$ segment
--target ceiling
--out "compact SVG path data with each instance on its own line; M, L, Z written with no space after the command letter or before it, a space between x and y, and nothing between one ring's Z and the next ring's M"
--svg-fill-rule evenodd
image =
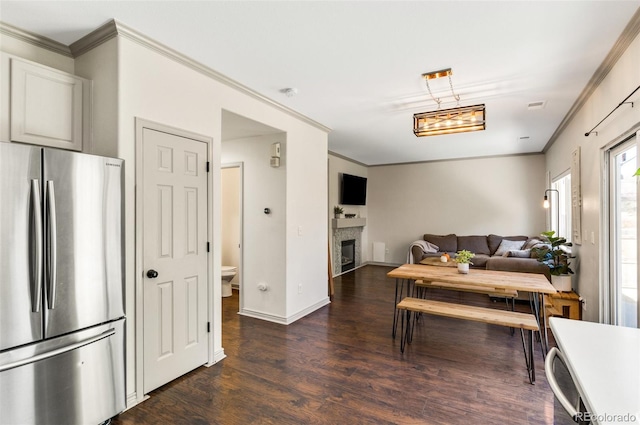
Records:
M147 1L0 1L0 21L69 45L113 18L264 95L332 129L329 138L329 151L368 165L541 152L609 52L640 5L640 0L572 1ZM487 130L462 134L417 138L412 132L413 114L436 109L436 103L430 98L420 74L445 68L453 68L452 83L462 106L486 103ZM447 79L431 80L434 95L443 99L442 109L455 106ZM227 134L242 134L243 119L236 119L225 124ZM282 93L283 88L296 88L299 93L291 98ZM528 103L545 102L542 109L528 110Z

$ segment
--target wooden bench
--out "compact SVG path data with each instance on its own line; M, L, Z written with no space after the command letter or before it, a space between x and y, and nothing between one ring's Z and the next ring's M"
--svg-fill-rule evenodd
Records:
M402 317L401 332L401 352L404 352L405 344L411 342L413 330L411 324L411 312L427 314L474 321L520 329L527 370L530 383L535 382L535 375L533 349L533 332L540 330L534 314L457 304L417 298L407 297L397 304L397 309L406 311L406 321L404 313ZM529 333L526 344L524 332L526 329Z
M518 296L518 291L515 290L499 289L487 287L482 287L470 284L466 285L462 284L453 284L445 282L435 282L419 280L415 280L415 285L418 289L417 294L418 298L425 298L425 294L421 293L420 288L424 288L441 289L475 293L485 294L491 297L497 297L504 298L507 308L513 311L515 310L515 300ZM509 329L513 336L514 330L513 326ZM509 302L511 299L511 305Z

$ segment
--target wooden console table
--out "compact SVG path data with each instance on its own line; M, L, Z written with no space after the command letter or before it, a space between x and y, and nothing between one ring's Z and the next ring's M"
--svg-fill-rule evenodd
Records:
M549 317L562 317L575 320L582 320L582 299L578 294L573 291L570 292L558 292L555 294L550 294L546 298L546 306L545 304L547 326L549 326Z

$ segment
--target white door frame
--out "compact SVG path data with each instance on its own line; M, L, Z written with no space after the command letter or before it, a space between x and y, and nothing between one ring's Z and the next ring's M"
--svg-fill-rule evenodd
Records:
M240 213L240 223L239 236L240 242L239 265L238 269L239 275L238 281L239 287L239 312L243 311L244 303L244 293L243 289L244 271L243 264L244 266L244 237L243 233L244 227L244 162L234 162L232 163L225 163L221 165L221 169L232 168L239 168L240 176L240 203L239 207Z
M611 194L610 185L610 172L609 155L611 150L618 145L635 134L637 145L640 141L640 123L638 123L629 130L625 132L600 148L600 227L599 278L599 323L612 324L612 315L610 291L611 283L610 252L611 248L610 243L611 232L610 227L610 207L609 202ZM639 221L640 224L640 209L638 209ZM640 237L638 251L640 254ZM637 178L639 186L640 184L640 178ZM640 262L639 264L639 277L640 275Z
M144 286L143 271L143 199L143 129L149 129L199 141L207 144L207 161L212 165L213 149L213 138L137 117L135 117L135 147L136 151L135 174L136 191L135 196L135 327L136 336L135 341L136 355L135 375L136 399L138 403L149 397L144 394L144 348L143 327L144 309L143 290ZM212 298L213 290L214 274L212 257L214 253L212 248L208 254L207 269L208 276L207 281L208 295L207 300L208 320L211 324L210 329L214 329L214 315ZM207 231L207 239L213 247L213 173L210 166L210 170L208 174ZM213 345L214 333L208 333L209 364L213 363L214 354L211 349ZM125 163L125 173L127 168Z

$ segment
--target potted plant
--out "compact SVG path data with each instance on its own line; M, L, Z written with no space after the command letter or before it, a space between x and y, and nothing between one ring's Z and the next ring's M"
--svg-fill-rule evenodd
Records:
M468 250L461 250L457 252L455 260L458 268L458 272L464 274L468 274L469 270L469 265L473 264L470 260L476 255Z
M338 206L334 206L334 210L333 208L334 214L334 218L338 219L338 217L339 219L344 211L344 210L342 207Z
M572 243L566 241L566 238L554 236L556 231L548 231L541 234L544 240L548 245L544 247L533 248L532 252L536 257L539 262L548 266L550 270L552 284L559 292L571 292L571 274L574 274L570 267L571 249Z

